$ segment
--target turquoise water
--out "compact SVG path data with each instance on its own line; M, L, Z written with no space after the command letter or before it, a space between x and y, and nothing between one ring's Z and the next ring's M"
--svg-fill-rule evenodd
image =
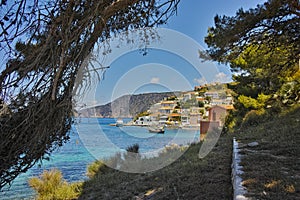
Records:
M54 168L61 170L64 178L69 182L73 182L87 179L85 174L87 165L97 158L105 158L114 155L116 152L125 151L126 147L136 143L140 145L140 152L146 154L150 154L165 147L165 146L173 143L180 144L188 144L199 140L199 131L181 130L176 130L166 129L165 134L150 134L145 127L124 126L120 127L110 126L109 124L115 123L115 119L101 119L94 118L90 119L83 119L77 120L78 123L72 127L70 141L51 155L50 161L44 161L41 165L37 165L32 168L25 174L20 175L13 183L11 187L2 189L0 193L0 200L23 199L32 199L35 195L33 190L29 187L27 182L29 178L40 175L44 170L48 170ZM124 119L125 122L129 120Z

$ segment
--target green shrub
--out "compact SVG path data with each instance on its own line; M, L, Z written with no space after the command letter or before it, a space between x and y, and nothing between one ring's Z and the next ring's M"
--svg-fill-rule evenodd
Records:
M242 128L245 128L251 126L257 126L257 125L266 121L270 119L269 113L266 110L262 109L260 110L252 110L247 113L244 118L242 124Z
M88 164L87 171L87 175L89 178L93 178L96 174L101 173L105 173L106 169L108 168L102 160L96 160L96 161L92 163L89 166Z
M138 144L134 144L132 145L127 147L126 150L128 152L135 153L139 153L139 145Z
M127 152L124 155L124 160L130 162L132 162L134 160L140 160L141 156L139 152L139 146L138 144L135 144L128 146L126 149Z
M202 107L202 109L205 105L206 104L202 101L199 101L198 103L198 107Z
M65 181L62 176L62 174L59 170L55 169L53 169L49 171L44 171L39 177L35 177L31 178L28 182L30 186L31 187L36 191L38 200L47 200L51 199L64 200L79 198L78 197L81 191L82 185L82 183L74 183L70 184Z
M261 109L266 106L266 104L270 98L270 95L266 95L262 93L257 95L259 96L256 98L252 98L244 95L240 95L238 98L238 100L245 108L252 109L257 109L257 110Z

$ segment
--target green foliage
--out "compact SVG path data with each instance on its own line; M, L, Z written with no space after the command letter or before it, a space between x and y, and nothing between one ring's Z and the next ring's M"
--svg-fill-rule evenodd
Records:
M58 199L59 200L74 199L78 198L79 194L80 194L81 190L82 183L74 183L70 184L65 181L62 177L62 176L61 172L55 169L53 169L49 171L45 171L38 177L31 178L29 181L29 185L37 192L37 199L40 200Z
M131 145L126 148L126 153L124 155L124 160L121 164L123 165L123 167L127 168L131 166L132 166L131 162L138 162L136 163L140 162L141 156L139 152L139 146L136 142L136 144Z
M227 86L225 84L217 83L219 82L212 84L211 84L207 86L207 90L214 91L221 91L225 89L226 88L223 88Z
M264 110L250 110L245 116L242 122L241 127L244 129L250 126L256 126L268 120L269 118L268 113Z
M208 96L206 96L205 99L208 103L210 103L212 99L212 97Z
M233 132L236 126L237 128L238 126L241 122L242 121L238 116L236 112L230 112L226 117L223 129L225 133L233 133Z
M203 116L203 119L208 119L208 116Z
M233 76L234 84L230 84L229 88L233 90L233 95L235 99L235 109L227 119L226 125L228 129L233 128L238 128L243 122L245 115L250 111L259 112L263 111L267 107L272 108L265 111L272 113L281 110L280 106L283 107L293 105L299 103L300 94L299 90L300 86L299 82L300 78L299 64L300 56L299 52L300 46L300 28L299 1L291 0L268 0L267 2L252 9L245 11L242 9L238 10L235 16L231 17L225 16L215 16L215 26L208 29L208 34L205 39L209 49L205 52L200 52L200 57L205 60L210 57L214 61L230 64L231 70L237 73ZM252 114L245 118L251 118Z
M221 62L229 62L237 57L239 53L244 51L245 47L250 44L268 44L272 48L276 48L277 44L288 44L291 48L287 50L294 55L288 58L292 63L299 58L298 51L300 43L299 40L300 36L299 25L299 2L292 0L268 0L267 2L252 9L245 11L243 9L239 9L233 17L216 15L214 19L215 23L215 26L208 29L208 34L205 39L205 41L209 48L206 53L214 60ZM207 58L204 52L202 52L203 58Z
M149 116L150 113L148 111L145 111L141 112L135 116L133 120L135 121L140 117L145 116Z
M282 86L278 92L280 98L282 103L285 105L293 105L300 102L300 82L299 80L295 80L295 81L288 82L282 85Z
M88 164L87 171L87 176L90 178L94 177L96 173L101 174L105 173L106 172L108 167L105 164L102 160L96 160L96 161L92 163L89 166Z
M176 109L180 109L181 107L180 102L176 102L175 110Z
M126 148L127 153L128 152L135 153L139 153L139 146L136 142L136 144L131 145Z
M238 100L245 108L250 109L261 109L265 107L267 102L270 98L270 95L259 94L257 98L253 98L242 95L241 94L238 98Z
M176 100L178 98L175 96L169 96L171 97L167 97L167 100L173 101L171 100Z
M283 83L287 81L292 76L297 72L298 68L295 64L290 63L289 57L292 57L292 53L287 50L293 48L289 45L274 44L275 47L269 45L271 44L252 44L245 47L244 51L239 54L236 58L230 61L232 69L241 70L245 71L240 75L234 76L235 80L239 82L239 84L245 87L246 86L255 93L259 93L272 94L276 93Z
M205 109L204 108L200 110L200 112L203 116L205 113Z
M203 108L205 105L206 104L202 101L199 101L198 104L198 106Z
M197 91L199 95L200 96L204 96L204 93L208 91L208 87L207 86L203 86L200 88L198 88L193 91Z

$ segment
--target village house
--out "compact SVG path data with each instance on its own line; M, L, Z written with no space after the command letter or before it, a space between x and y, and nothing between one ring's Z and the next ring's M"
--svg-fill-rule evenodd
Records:
M201 114L199 113L190 113L189 120L191 126L199 126L201 117Z
M145 126L147 126L151 124L152 120L151 116L142 116L138 118L135 122L136 125Z
M222 99L212 99L210 103L212 105L222 105L226 102Z
M202 112L200 111L204 109L199 107L194 106L189 109L190 111L190 113L194 113L198 114Z
M159 124L174 125L185 127L199 127L201 122L202 118L207 118L206 123L213 122L217 126L222 126L224 122L227 111L229 107L232 102L232 97L224 93L224 95L218 93L218 91L203 91L201 94L204 96L198 96L200 92L196 91L185 91L187 92L182 92L180 96L173 98L165 98L160 102L152 105L148 111L151 114L146 118L142 118L138 119L136 123L140 125L145 125L153 121L159 122ZM204 89L207 87L200 87L200 89ZM207 97L211 97L208 102ZM196 102L191 102L192 98ZM211 106L211 108L207 108Z
M171 100L167 101L161 101L161 106L158 111L159 111L159 113L164 115L168 115L172 113L174 109L177 104L178 103L174 101L170 101Z
M211 97L213 99L219 99L219 95L218 92L205 92L204 95L206 97Z
M165 125L168 121L168 119L169 117L165 115L163 115L159 117L159 119L158 123L161 125Z
M204 102L205 101L205 97L199 96L197 96L196 99L198 102L200 101Z
M224 125L226 115L228 114L228 111L233 109L233 106L231 105L215 105L208 109L208 120L201 120L200 123L200 132L203 134L207 133L207 132L210 128L217 127L215 128L220 127Z
M224 122L225 122L225 118L227 114L228 111L234 108L232 106L220 105L215 105L208 109L209 114L208 115L208 120L211 121L215 122L219 122L219 126L223 126Z
M173 125L177 125L175 126L179 125L179 124L181 120L181 114L179 113L171 113L168 117L168 122L167 124Z
M190 93L184 93L183 96L183 101L186 101L191 99L192 98L192 94Z
M167 100L165 101L161 101L161 106L164 107L169 107L174 108L177 104L177 102L172 100Z
M184 126L189 126L190 124L189 120L189 116L187 115L182 115L181 118L181 125Z
M168 115L172 113L173 109L173 108L169 106L167 106L159 108L159 113L164 115Z

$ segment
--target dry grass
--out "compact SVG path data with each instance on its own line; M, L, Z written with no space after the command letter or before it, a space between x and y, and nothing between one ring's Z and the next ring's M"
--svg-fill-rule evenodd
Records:
M260 124L256 127L251 127L246 129L239 135L237 137L242 143L246 144L249 142L257 141L259 145L255 147L243 147L241 152L245 155L242 159L242 163L245 173L243 174L244 184L247 188L248 192L247 196L256 199L268 199L273 200L280 199L300 199L300 161L299 157L300 153L300 107L291 110L279 116L276 116L270 121Z
M199 149L201 144L192 144L185 154L172 164L159 170L148 173L138 174L125 173L111 169L105 174L101 173L97 174L91 179L83 184L83 191L79 199L165 199L232 199L231 172L232 138L229 136L222 136L218 143L210 154L203 159L198 158ZM154 163L156 160L147 160Z

